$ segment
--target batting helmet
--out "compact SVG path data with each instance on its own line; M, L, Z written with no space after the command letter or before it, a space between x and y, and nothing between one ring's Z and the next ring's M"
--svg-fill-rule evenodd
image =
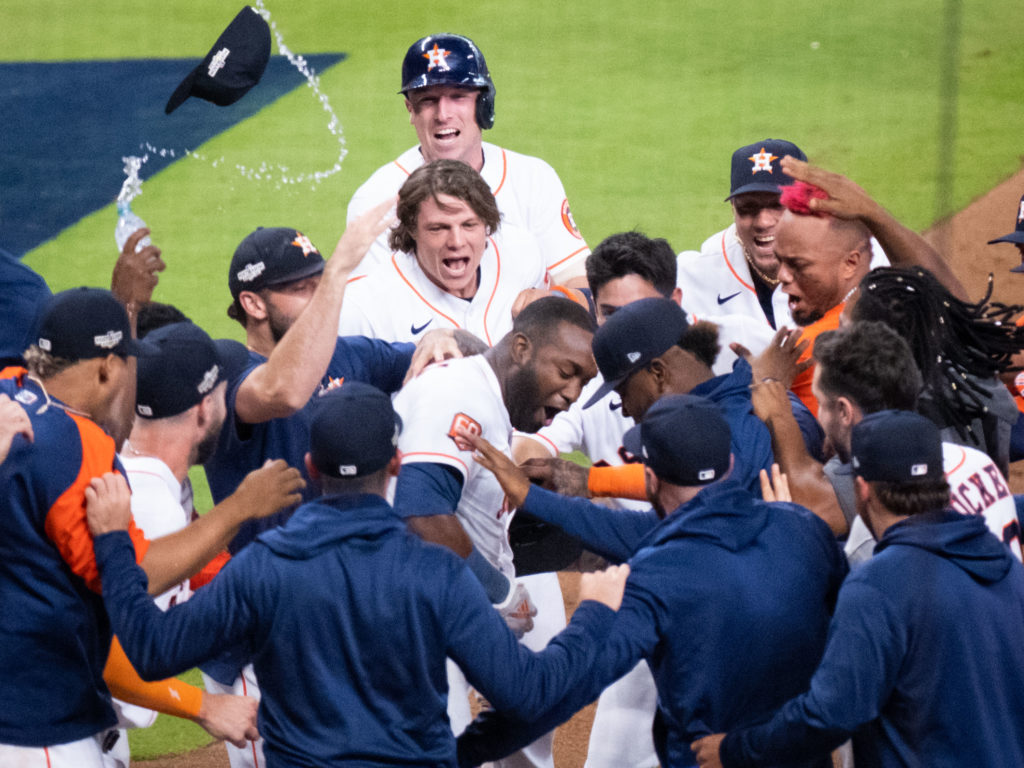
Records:
M425 37L413 44L406 53L402 67L402 85L400 93L406 94L410 91L435 85L449 85L481 90L476 103L476 120L481 129L488 129L493 126L495 117L494 108L495 89L483 55L473 41L466 37L453 34L439 34Z

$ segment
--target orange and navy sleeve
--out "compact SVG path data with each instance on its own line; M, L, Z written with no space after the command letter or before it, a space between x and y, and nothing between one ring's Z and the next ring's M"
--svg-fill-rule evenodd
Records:
M588 489L593 497L615 497L638 500L647 500L644 466L640 462L616 466L591 466L588 475Z
M47 513L45 524L46 533L56 546L62 557L74 573L84 579L88 587L98 593L102 590L94 555L92 537L89 531L86 516L85 490L92 478L121 468L115 463L114 440L94 423L86 418L68 412L69 417L75 422L81 442L81 458L79 471L74 481L56 500ZM150 543L131 520L128 531L135 548L137 562L141 562Z

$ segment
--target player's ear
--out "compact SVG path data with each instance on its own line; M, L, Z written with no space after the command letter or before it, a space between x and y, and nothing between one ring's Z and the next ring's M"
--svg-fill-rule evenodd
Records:
M533 354L533 346L531 341L524 333L515 333L512 338L510 351L513 362L519 366L523 366L527 364L531 361Z
M388 477L397 477L401 467L401 453L397 449L395 454L387 464L386 469Z
M853 421L860 413L860 409L849 399L843 396L838 396L836 402L837 412L842 424L848 427L852 427Z
M267 317L266 304L261 296L257 293L249 291L242 291L238 297L239 302L247 315L255 320L262 320Z
M311 457L311 453L307 452L304 457L304 465L310 480L317 481L321 478L321 473L313 463Z
M411 102L407 96L404 101L405 101L405 105L408 112L410 116L410 125L413 121L413 106Z
M671 292L670 299L680 306L682 305L682 299L683 293L681 287L677 287Z

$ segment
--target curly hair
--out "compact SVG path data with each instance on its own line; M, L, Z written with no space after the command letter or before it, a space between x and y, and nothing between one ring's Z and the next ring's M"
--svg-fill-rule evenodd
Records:
M493 194L488 185L477 172L467 165L458 161L443 159L426 164L415 170L401 187L397 207L398 224L389 232L388 243L393 250L415 254L416 248L415 234L421 205L428 197L432 197L442 210L447 210L439 201L440 194L455 197L465 202L482 221L489 235L498 229L500 222L500 214Z
M647 281L663 296L670 297L677 285L677 256L670 244L664 238L650 238L640 232L630 231L611 235L603 240L586 259L586 274L591 293L595 296L605 285L613 280L634 274Z

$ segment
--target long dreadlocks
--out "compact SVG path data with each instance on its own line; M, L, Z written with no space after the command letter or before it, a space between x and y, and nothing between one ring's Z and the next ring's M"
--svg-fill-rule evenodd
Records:
M970 435L976 443L983 443L983 436L975 435L970 423L975 419L985 420L989 415L988 401L993 397L984 385L995 375L1009 369L1013 355L1024 348L1024 327L1014 325L1014 317L1024 311L1024 306L990 302L994 281L990 273L986 295L976 303L969 303L955 297L925 268L876 268L860 282L859 296L852 312L853 320L879 320L889 325L908 341L925 383L925 388L945 423L956 428L962 439Z

